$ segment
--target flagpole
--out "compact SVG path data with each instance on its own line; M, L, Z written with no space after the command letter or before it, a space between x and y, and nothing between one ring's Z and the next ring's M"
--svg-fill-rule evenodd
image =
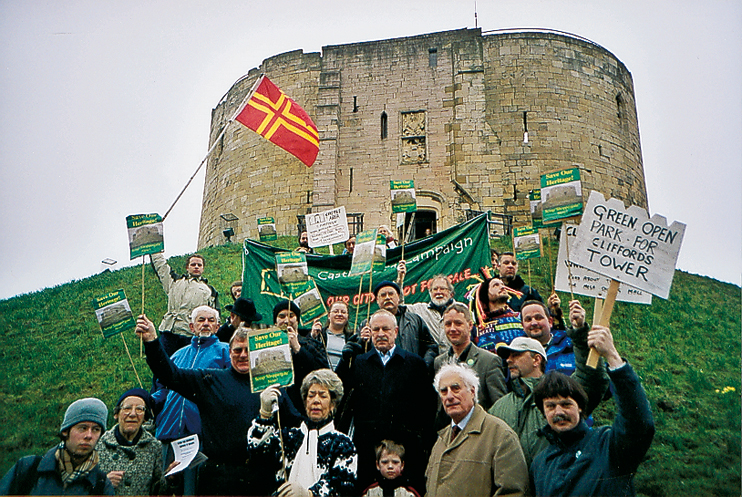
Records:
M229 119L224 127L209 149L206 155L175 200L162 218L163 222L190 185L193 180L205 163L223 136L230 125L243 109L257 88L259 84L264 78L264 74L261 75L253 86L248 94L242 102L233 116Z

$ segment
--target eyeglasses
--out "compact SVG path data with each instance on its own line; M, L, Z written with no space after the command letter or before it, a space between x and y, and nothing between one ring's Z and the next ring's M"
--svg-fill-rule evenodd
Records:
M121 408L121 412L125 414L129 414L134 410L137 415L143 415L146 411L146 410L145 406L139 406L141 405L133 406L128 405L126 406L122 406Z

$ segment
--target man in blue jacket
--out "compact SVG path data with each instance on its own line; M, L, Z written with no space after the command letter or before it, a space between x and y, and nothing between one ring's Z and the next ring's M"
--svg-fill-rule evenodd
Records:
M536 496L577 496L590 495L613 496L634 496L633 476L651 444L655 429L648 400L637 375L632 368L617 352L609 328L594 326L588 338L588 345L596 349L606 361L617 408L617 415L612 426L605 426L591 430L583 420L587 399L585 392L576 381L558 372L549 372L534 389L535 402L549 424L541 431L551 445L536 456L530 469Z
M215 309L204 305L194 309L191 315L190 329L193 334L190 345L177 350L171 358L175 366L187 369L226 369L231 366L228 344L220 341L215 334L219 325L219 316ZM152 395L152 400L159 411L156 417L156 438L162 442L164 451L163 460L167 462L173 458L170 442L194 434L201 436L201 420L197 405L157 382L157 389ZM195 469L185 469L183 473L183 482L176 482L174 491L176 494L195 495Z
M547 357L545 368L546 373L553 370L561 372L569 376L575 371L576 366L573 345L565 330L554 328L554 321L547 307L542 301L530 300L523 303L521 307L521 320L525 334L529 337L539 341L546 351ZM578 322L572 325L576 329L581 328L585 323L585 313L577 300L570 301L570 318L575 314L572 308L576 306L580 314Z
M104 472L99 468L99 457L95 447L106 427L108 409L101 400L94 398L85 398L73 402L67 409L59 433L62 442L42 456L27 456L20 459L0 481L0 495L114 495L114 488Z

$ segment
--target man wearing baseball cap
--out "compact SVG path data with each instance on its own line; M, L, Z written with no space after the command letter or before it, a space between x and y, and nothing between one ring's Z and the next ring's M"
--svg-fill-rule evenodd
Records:
M537 432L546 425L546 419L536 405L533 395L534 390L545 374L547 359L547 354L542 344L536 339L527 337L517 337L508 345L502 345L497 348L498 355L506 362L510 375L510 388L511 392L501 398L490 408L489 413L504 420L516 433L519 437L527 463L529 467L537 454L549 446L549 442ZM574 347L576 362L576 369L572 376L584 389L589 394L585 414L586 418L601 400L608 386L608 378L602 361L596 369L586 367L586 360L589 349L587 344L588 328L583 327L569 330Z
M99 456L95 446L106 428L108 409L102 401L96 398L85 398L73 402L67 409L59 431L60 443L51 449L43 456L27 456L20 459L0 481L0 495L114 495L114 488L104 472L99 468Z

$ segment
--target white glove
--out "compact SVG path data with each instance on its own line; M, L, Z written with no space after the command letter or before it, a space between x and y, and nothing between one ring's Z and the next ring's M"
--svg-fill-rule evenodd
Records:
M260 411L260 416L265 419L270 418L274 410L274 404L277 409L278 401L278 397L280 396L279 385L275 384L270 386L260 393L260 400L261 404Z
M299 485L295 483L286 482L277 489L276 495L279 497L313 497L312 492L299 486Z

